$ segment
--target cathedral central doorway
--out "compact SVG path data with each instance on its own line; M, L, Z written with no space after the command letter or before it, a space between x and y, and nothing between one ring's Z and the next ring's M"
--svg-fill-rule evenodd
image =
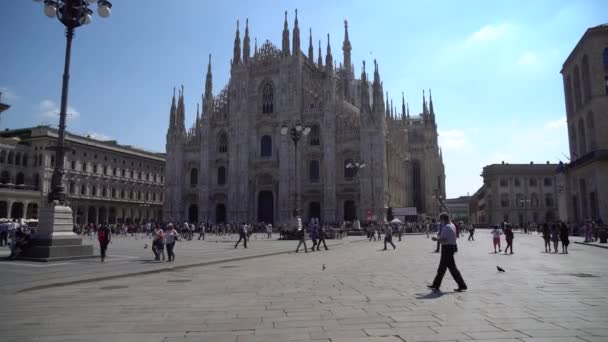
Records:
M308 209L309 216L309 220L312 218L319 218L320 221L321 213L321 207L319 202L310 202L309 205L309 211Z
M216 205L215 214L216 219L216 223L225 223L226 221L226 209L225 204L221 203Z
M198 221L198 206L195 204L191 204L188 209L188 222L191 223L197 223Z
M354 221L356 218L356 207L354 201L350 200L348 200L344 202L344 220L347 221Z
M270 191L260 191L258 197L258 222L274 223L274 206L273 193Z

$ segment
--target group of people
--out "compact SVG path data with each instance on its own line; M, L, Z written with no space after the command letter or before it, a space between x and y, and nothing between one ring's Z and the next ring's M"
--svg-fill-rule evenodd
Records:
M15 218L10 221L0 223L0 246L9 246L10 250L9 259L14 259L21 254L21 252L28 247L33 231L24 221L19 221Z
M325 225L320 225L318 218L312 218L309 223L308 230L308 235L311 239L312 243L311 251L320 250L321 242L326 250L328 249L325 239L328 237L326 227ZM297 221L296 226L297 224L296 236L299 241L295 252L298 253L301 246L303 245L305 253L308 252L306 242L306 237L307 233L304 229L301 218L297 216L296 221Z
M569 229L567 225L563 222L559 222L557 223L544 223L542 226L542 235L544 242L545 252L550 254L551 250L551 243L553 243L554 253L558 253L558 247L560 240L562 244L562 254L568 254L569 236Z

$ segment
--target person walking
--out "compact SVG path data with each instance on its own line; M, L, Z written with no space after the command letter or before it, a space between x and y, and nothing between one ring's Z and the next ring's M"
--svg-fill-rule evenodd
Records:
M551 229L551 241L553 242L554 248L554 253L558 253L558 246L560 238L559 234L559 230L556 224L552 224Z
M97 233L97 235L100 247L101 260L102 264L105 260L107 248L111 240L111 233L107 225L102 225L99 229Z
M176 241L179 240L179 234L172 224L170 225L166 234L165 235L165 246L166 244L168 262L173 262L175 259L174 249Z
M271 223L267 224L266 227L267 239L271 239L272 237L272 235L273 227Z
M200 231L199 235L198 240L201 240L201 236L203 241L205 240L205 224L201 222L199 226Z
M402 240L403 231L403 227L402 225L398 225L398 241L401 242Z
M164 232L162 228L158 227L155 231L153 235L152 250L155 256L155 260L157 261L161 260L161 255L162 257L162 261L166 260L165 259L165 253L164 251L165 247Z
M299 239L299 241L298 245L296 249L296 253L300 252L299 251L300 246L303 245L304 247L305 253L307 253L307 246L305 241L306 235L304 230L302 226L302 222L300 217L297 217L296 221L297 221L296 231L296 235Z
M568 254L569 236L569 230L567 226L564 222L560 222L559 224L560 228L560 239L562 243L562 253L564 254Z
M436 276L432 284L427 286L429 288L436 291L440 290L441 283L447 269L448 270L459 287L453 291L460 292L468 289L464 280L455 263L454 255L457 251L456 232L455 226L450 221L447 213L441 213L439 217L441 229L441 233L436 237L431 238L438 241L442 244L440 261Z
M469 224L469 230L468 228L469 233L469 236L468 241L474 241L474 235L475 229L473 225Z
M312 241L313 244L311 250L314 251L317 246L318 228L314 221L310 224L309 232L309 236Z
M243 241L243 245L246 250L247 246L247 242L248 238L247 233L248 233L247 226L246 224L242 223L239 232L239 238L234 247L236 249L238 245L241 241Z
M542 237L544 241L545 249L546 254L551 252L551 232L548 224L545 221L542 226Z
M499 252L503 252L502 251L500 244L500 237L502 234L501 230L500 230L498 225L494 225L494 227L491 233L493 240L494 253L497 253L496 249L498 246Z
M385 231L384 246L383 250L387 250L387 243L390 243L395 251L396 247L392 241L392 233L393 235L392 229L390 225L387 225Z
M321 227L320 225L318 232L319 240L317 244L317 251L319 251L321 244L322 242L326 251L328 248L325 241L327 233L326 234L326 229L324 225L322 225Z
M510 247L510 254L513 254L513 244L514 234L511 225L506 225L505 228L504 232L507 246L506 246L505 250L505 254L507 254L507 252L509 249Z

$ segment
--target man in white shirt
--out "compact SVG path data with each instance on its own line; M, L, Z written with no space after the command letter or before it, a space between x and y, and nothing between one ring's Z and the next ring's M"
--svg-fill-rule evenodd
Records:
M433 237L433 240L438 241L441 245L441 258L436 277L431 285L427 286L434 290L439 290L441 285L442 279L448 269L458 286L459 287L453 291L460 292L467 290L467 286L455 264L454 255L457 251L456 237L456 228L450 221L447 213L441 213L439 217L440 221L440 232L437 237Z

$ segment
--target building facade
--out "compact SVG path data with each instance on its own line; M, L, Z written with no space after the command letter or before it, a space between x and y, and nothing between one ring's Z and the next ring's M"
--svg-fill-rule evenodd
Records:
M66 143L71 150L67 152L64 162L65 175L64 184L74 216L75 224L92 223L122 223L141 222L153 220L158 221L162 219L163 186L165 161L164 154L148 152L128 146L119 145L114 141L101 141L66 132ZM50 148L56 145L58 130L45 126L4 131L0 132L0 218L17 218L36 219L41 205L45 205L50 186L55 160L55 153Z
M570 152L570 161L563 170L565 177L566 205L565 220L579 223L586 219L608 219L608 137L606 133L608 129L608 23L587 30L564 63L561 72L563 79L568 128L568 133Z
M437 142L437 127L431 94L428 105L423 95L423 113L411 118L403 96L400 110L396 109L383 88L378 64L374 61L373 76L368 75L363 61L360 77L356 79L351 57L351 47L346 20L342 47L343 59L339 64L334 60L328 36L325 57L321 54L320 40L316 57L310 32L307 54L300 49L300 30L296 13L291 39L286 13L280 49L267 40L258 48L256 43L252 50L247 21L242 44L238 22L228 84L214 97L210 56L202 100L202 111L190 129L186 129L183 88L172 101L169 126L166 137L167 164L165 190L164 217L173 220L224 222L259 221L277 223L286 223L297 208L304 218L317 217L326 222L359 219L384 219L387 207L417 206L419 213L437 214L438 208L433 192L445 195L445 178L441 152ZM280 135L281 127L296 123L310 128L310 134L302 138L296 146L289 136ZM367 166L357 170L346 166L357 161Z
M446 199L445 204L452 220L455 221L462 221L468 224L470 220L469 215L470 215L469 210L469 204L471 200L471 196L459 196L461 197L450 199Z
M483 186L471 197L470 216L472 223L483 225L498 224L502 222L508 222L521 225L534 223L555 222L558 218L558 190L556 172L561 165L548 163L544 164L503 164L494 164L484 167L482 172Z

